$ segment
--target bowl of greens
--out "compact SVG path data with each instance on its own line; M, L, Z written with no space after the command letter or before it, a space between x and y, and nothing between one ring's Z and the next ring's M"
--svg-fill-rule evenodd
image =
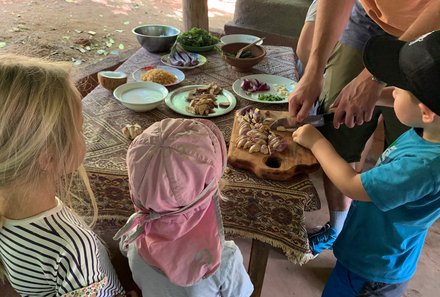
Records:
M215 45L219 43L219 38L213 35L207 31L203 29L194 27L188 31L180 34L177 38L177 42L182 45L185 50L192 52L204 52L212 50L215 46Z

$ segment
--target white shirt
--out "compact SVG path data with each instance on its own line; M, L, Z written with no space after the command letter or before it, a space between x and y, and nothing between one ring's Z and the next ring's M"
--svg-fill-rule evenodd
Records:
M200 281L195 285L188 287L183 287L175 285L168 280L166 276L156 269L147 264L138 253L136 247L136 243L132 242L126 251L134 281L142 291L142 297L239 297L249 297L253 291L253 286L243 264L243 259L240 251L233 241L225 241L222 253L221 264L215 273L209 277Z
M0 259L4 266L7 278L16 291L23 296L59 296L91 285L107 279L107 283L96 296L113 296L124 292L109 259L106 250L96 235L68 208L58 199L57 206L36 216L21 220L13 220L5 219L3 226L0 230Z

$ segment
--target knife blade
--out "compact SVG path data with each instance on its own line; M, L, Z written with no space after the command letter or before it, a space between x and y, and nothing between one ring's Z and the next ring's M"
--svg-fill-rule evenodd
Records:
M270 130L285 131L292 131L304 124L310 124L316 127L320 127L333 122L334 113L324 113L326 114L312 115L305 118L302 122L298 122L295 117L287 117L278 119L273 122L270 126Z

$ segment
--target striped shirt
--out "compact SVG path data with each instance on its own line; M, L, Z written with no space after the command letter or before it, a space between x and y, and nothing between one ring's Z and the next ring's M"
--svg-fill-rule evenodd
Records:
M16 291L23 296L59 296L100 282L107 278L106 283L96 296L114 296L124 292L109 259L106 249L94 233L86 227L70 209L58 199L58 205L54 208L30 218L19 220L13 220L5 219L3 226L0 230L0 259L4 266L7 278Z

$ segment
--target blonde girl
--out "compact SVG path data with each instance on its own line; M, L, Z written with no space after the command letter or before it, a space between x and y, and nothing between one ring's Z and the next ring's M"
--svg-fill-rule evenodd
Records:
M85 153L85 144L82 132L82 114L81 97L69 76L69 69L66 64L49 62L38 59L7 54L0 57L0 260L2 267L2 275L6 277L17 292L25 296L113 296L125 294L111 264L105 249L97 237L62 201L67 197L69 180L67 176L77 170L83 160Z

